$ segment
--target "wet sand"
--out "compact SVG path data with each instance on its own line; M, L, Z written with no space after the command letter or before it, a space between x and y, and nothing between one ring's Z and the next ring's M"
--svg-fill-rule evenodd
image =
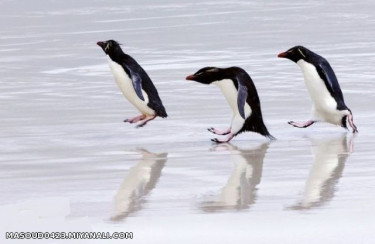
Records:
M254 1L181 1L177 3L168 0L148 3L109 1L35 1L5 1L0 4L0 68L1 72L0 107L0 165L2 173L0 177L0 226L3 231L36 230L75 231L82 230L105 231L130 231L134 233L134 243L372 243L375 237L375 190L373 108L375 102L373 78L375 19L373 12L375 5L372 1L338 3L330 2L305 2L291 1L287 3ZM265 138L253 133L240 134L230 144L216 145L209 140L215 136L205 129L211 127L226 128L230 121L230 110L218 88L185 81L186 76L205 66L229 67L235 65L244 68L251 75L260 96L265 123L277 140L270 143ZM326 57L336 72L348 106L353 112L359 134L355 136L341 128L322 123L305 129L295 129L286 123L290 120L302 121L310 117L311 106L299 67L288 60L277 59L276 54L299 43ZM158 89L169 115L169 119L156 119L140 130L121 121L138 113L125 100L116 86L103 53L95 42L115 38L123 44L123 49L137 60L147 71ZM72 240L68 243L93 243L82 240ZM45 244L65 242L45 240Z

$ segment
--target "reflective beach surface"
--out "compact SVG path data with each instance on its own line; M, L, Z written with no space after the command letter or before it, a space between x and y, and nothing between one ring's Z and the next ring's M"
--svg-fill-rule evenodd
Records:
M17 243L13 240L3 240L6 231L82 231L133 232L134 240L106 240L105 243L260 243L373 243L375 239L375 158L374 154L375 54L375 1L336 1L205 1L99 1L25 1L5 0L0 2L0 129L0 193L0 243ZM207 131L208 127L227 128L231 118L230 109L218 88L184 80L186 76L205 66L240 66L250 74L258 90L265 122L272 135L279 139L271 142L255 133L243 133L232 140L230 144L216 145L209 140L217 136ZM322 123L303 129L292 128L286 121L303 121L310 118L311 104L299 67L291 61L277 58L277 54L296 45L303 45L325 57L336 72L347 105L352 111L360 134L354 135L342 128ZM136 110L125 100L115 83L103 52L95 42L114 38L120 42L124 51L134 57L147 71L157 88L169 115L167 119L158 118L139 130L133 125L123 123L123 119L138 115ZM21 243L66 243L66 240L26 240ZM69 239L69 243L92 243L101 241Z

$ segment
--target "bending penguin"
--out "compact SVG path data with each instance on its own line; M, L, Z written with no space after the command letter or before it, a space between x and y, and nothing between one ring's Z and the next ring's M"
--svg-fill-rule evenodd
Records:
M213 133L219 135L228 135L223 141L216 138L210 140L217 143L229 142L232 138L241 133L247 131L253 131L271 139L275 139L268 131L263 121L260 103L256 88L250 76L242 69L238 67L222 68L210 67L206 67L201 69L194 74L186 77L186 80L193 80L203 84L216 84L221 90L233 112L231 127L224 131L220 131L214 128L209 128L208 130Z
M327 60L317 54L302 46L295 46L287 51L278 54L278 57L289 59L299 65L303 73L305 83L313 103L313 118L304 123L297 123L293 121L287 122L296 128L305 128L319 121L324 121L332 124L341 126L347 129L350 125L353 133L357 133L358 131L353 121L353 116L351 111L345 104L343 94L334 72Z
M130 56L124 53L121 48L119 43L113 40L109 40L104 42L100 41L97 43L103 50L106 53L110 68L117 84L125 97L131 104L137 108L141 115L124 120L124 122L134 123L139 122L137 128L146 125L149 121L154 119L158 116L164 118L168 117L166 111L155 87L150 78L141 66Z

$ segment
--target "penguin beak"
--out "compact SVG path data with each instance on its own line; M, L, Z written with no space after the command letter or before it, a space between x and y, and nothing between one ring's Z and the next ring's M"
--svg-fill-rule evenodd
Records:
M279 53L277 57L282 58L286 58L287 54L286 52L281 52L283 53Z
M193 75L188 75L186 78L186 80L194 80L195 76Z
M97 45L103 48L104 44L104 42L100 41L99 42L98 40Z

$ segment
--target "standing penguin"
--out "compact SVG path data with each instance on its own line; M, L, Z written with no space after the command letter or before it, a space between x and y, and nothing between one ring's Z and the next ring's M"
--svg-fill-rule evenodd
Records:
M121 48L119 43L113 40L109 40L104 42L100 41L97 43L103 50L106 53L111 71L114 77L116 82L126 99L141 112L141 115L124 120L124 122L135 123L140 122L137 126L137 128L145 125L148 121L152 120L157 116L164 118L168 116L156 89L150 78L141 66L130 56L124 53Z
M318 121L324 121L332 124L341 126L347 129L348 124L352 129L353 134L359 132L353 121L353 116L351 111L345 104L343 94L334 72L327 60L315 53L302 46L295 46L287 51L279 54L278 57L282 58L286 58L291 60L299 65L303 73L305 83L313 103L313 118L304 123L297 123L293 121L287 122L295 127L301 128L305 128L313 124Z
M256 88L249 75L242 69L238 67L222 68L206 67L201 69L194 74L186 77L186 80L193 80L203 84L215 84L220 88L231 108L233 112L231 127L224 131L220 131L214 128L209 128L208 130L213 133L219 135L228 135L223 141L216 138L211 140L218 143L229 142L234 137L239 134L246 131L253 131L271 139L275 139L268 131L263 121L260 103Z

